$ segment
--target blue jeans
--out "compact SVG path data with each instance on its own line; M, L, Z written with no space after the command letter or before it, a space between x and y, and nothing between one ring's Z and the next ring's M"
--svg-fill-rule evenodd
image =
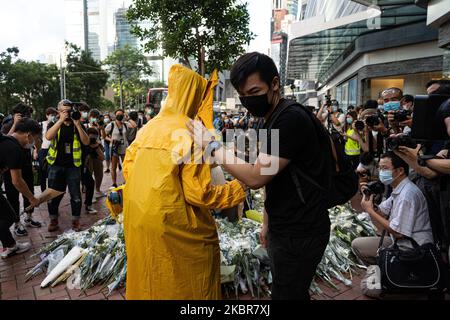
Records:
M76 220L80 219L82 203L80 187L81 177L81 169L76 167L68 168L53 165L49 166L48 175L48 187L65 193L67 187L68 187L71 200L72 220ZM64 195L61 195L51 200L48 204L48 208L50 219L57 219L59 214L58 211L59 205Z
M104 156L106 161L110 161L111 160L110 147L110 143L106 141L104 141Z

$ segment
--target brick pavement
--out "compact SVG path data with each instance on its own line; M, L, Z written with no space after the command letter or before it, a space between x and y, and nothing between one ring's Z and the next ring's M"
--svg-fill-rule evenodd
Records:
M25 283L25 274L39 262L39 257L30 257L34 254L44 245L53 241L58 235L71 228L70 207L70 199L66 193L60 205L60 231L51 233L46 231L49 222L47 209L46 205L41 205L41 207L36 209L34 215L35 219L43 223L43 227L39 229L32 228L28 228L29 235L22 238L18 238L19 241L28 241L32 244L32 248L29 252L11 257L7 259L0 259L0 300L121 300L125 300L125 289L123 288L114 292L107 298L105 292L99 292L100 288L96 287L88 290L86 293L82 293L78 290L68 290L64 283L52 288L41 289L40 284L45 276L41 275ZM367 300L368 298L362 295L359 288L362 273L359 275L354 275L353 282L353 287L347 287L337 282L336 283L338 290L332 289L319 281L318 283L323 294L313 296L312 299L317 300ZM87 215L83 205L81 220L80 219L82 229L88 228L98 220L107 216L108 211L104 203L105 198L101 198L93 206L99 213ZM109 174L105 174L102 190L107 190L111 185L111 179ZM255 300L249 294L239 296L239 299L246 300ZM36 188L36 194L41 191ZM448 295L446 299L450 299Z

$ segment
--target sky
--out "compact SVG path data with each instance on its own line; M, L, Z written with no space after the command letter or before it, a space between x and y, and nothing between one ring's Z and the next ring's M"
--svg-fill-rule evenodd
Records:
M20 49L19 57L26 60L37 60L41 55L49 53L59 53L63 47L65 31L64 23L65 19L64 14L64 0L0 0L0 53L9 47L16 46ZM259 51L264 53L268 52L270 41L271 0L246 0L249 5L248 7L250 15L250 28L257 36L250 44L248 51Z

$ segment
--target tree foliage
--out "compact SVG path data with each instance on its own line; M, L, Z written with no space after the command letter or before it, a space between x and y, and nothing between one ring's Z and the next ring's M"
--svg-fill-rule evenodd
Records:
M49 65L34 61L29 62L19 59L19 51L18 47L9 48L4 52L0 53L0 112L4 113L8 113L16 103L21 101L32 106L34 109L38 118L41 118L45 112L45 109L51 106L55 106L60 97L59 75L59 71L56 65Z
M148 89L148 83L144 78L152 74L152 70L144 54L139 50L128 45L125 46L114 51L111 55L107 57L103 63L107 68L112 77L111 80L111 84L115 91L118 98L120 98L120 91L122 88L124 105L133 104L136 97L145 93Z
M93 108L99 108L102 104L102 94L107 85L108 75L106 71L101 68L101 63L96 61L92 56L90 52L82 50L74 44L66 43L67 52L66 81L66 97L74 101L85 101Z
M127 17L133 24L132 32L145 41L145 50L151 52L162 48L164 56L180 59L188 62L191 57L195 57L197 64L197 70L203 73L209 73L212 69L225 70L229 68L235 59L245 51L244 47L255 37L249 28L249 15L246 4L238 0L204 0L200 1L184 0L134 0L128 11ZM200 70L203 60L205 64L205 69ZM150 21L144 26L139 22ZM204 48L205 56L201 55Z

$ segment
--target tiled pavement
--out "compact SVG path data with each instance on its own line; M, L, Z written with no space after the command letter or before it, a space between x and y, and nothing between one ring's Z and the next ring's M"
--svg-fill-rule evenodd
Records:
M32 245L32 249L26 253L14 256L5 260L0 258L0 300L113 300L125 300L125 288L114 292L111 296L107 297L104 292L99 292L100 288L98 287L90 289L86 293L82 293L78 290L67 290L65 283L59 285L54 288L49 288L41 289L40 285L45 275L41 275L25 283L25 274L39 262L38 257L30 257L35 253L45 244L53 241L57 235L71 228L70 211L70 198L66 195L62 201L60 207L60 231L51 233L47 232L47 226L49 222L46 204L35 210L34 217L43 223L43 227L39 229L28 228L29 235L17 240L22 241L30 241ZM361 275L354 275L353 282L353 287L347 287L340 283L336 283L339 290L334 290L327 286L319 282L319 286L323 292L322 295L313 296L313 300L368 300L368 298L362 295L359 288L362 272ZM100 219L106 216L108 211L104 203L105 198L100 198L98 202L92 206L100 212L92 215L87 215L83 205L81 224L83 229L87 228ZM105 174L102 190L107 190L111 185L111 179L109 174ZM243 295L238 298L244 300L254 299L249 295Z

